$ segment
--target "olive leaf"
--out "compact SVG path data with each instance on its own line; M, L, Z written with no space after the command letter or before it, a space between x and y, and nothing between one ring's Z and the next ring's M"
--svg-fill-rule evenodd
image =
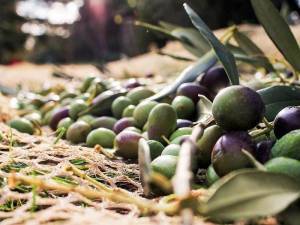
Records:
M223 65L225 70L232 85L236 85L239 84L239 77L236 65L234 56L233 55L216 37L213 33L197 14L195 12L192 8L190 8L188 4L184 3L184 7L191 20L193 24L208 41L211 45L220 61Z
M273 121L275 117L278 113L280 111L284 108L288 106L295 106L300 105L300 89L295 87L289 86L272 86L274 87L270 87L259 90L258 92L262 99L266 107L266 111L265 116L269 121Z
M139 140L138 149L138 161L140 174L140 178L143 188L144 193L147 197L150 193L150 179L151 181L150 174L150 167L151 159L150 152L150 148L147 142L144 138L142 138Z
M147 99L148 100L159 100L171 94L175 93L177 89L181 84L194 81L199 75L206 71L218 62L214 52L211 50L203 56L194 64L186 68L173 83L168 86L167 86L161 90L161 91Z
M300 51L299 46L288 25L284 19L280 15L278 11L270 0L251 0L252 6L257 17L260 22L264 28L266 32L278 49L289 63L298 71L300 71L300 60L299 62L300 55Z
M206 97L202 95L199 95L200 98L197 104L197 114L198 120L197 118L197 123L204 123L210 119L211 117L212 119L212 102Z
M266 172L252 169L252 170L247 169L233 172L218 181L209 188L210 196L200 204L199 212L203 215L215 220L230 220L253 219L259 217L274 215L282 211L299 198L300 192L300 188L299 184L289 177L282 174Z

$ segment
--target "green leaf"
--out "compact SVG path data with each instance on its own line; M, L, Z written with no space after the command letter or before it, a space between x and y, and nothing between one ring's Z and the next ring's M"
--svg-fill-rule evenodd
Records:
M223 65L225 70L232 85L238 85L239 83L239 77L234 57L232 53L219 41L208 27L202 20L195 12L193 9L191 9L185 2L184 7L194 25L200 32L209 42L214 50L217 56Z
M211 50L202 57L196 62L197 63L186 68L174 82L168 86L162 89L161 91L147 99L147 100L151 100L156 101L154 100L159 100L171 94L175 93L177 89L181 84L194 81L199 75L207 70L217 63L217 59L215 53Z
M275 117L278 113L280 111L284 108L288 106L295 106L300 105L300 89L295 87L289 86L272 86L274 87L270 87L259 90L258 92L262 98L263 102L264 102L266 107L266 111L265 115L266 117L269 121L273 121Z
M251 0L252 5L256 15L258 19L264 28L266 32L270 38L288 62L292 65L295 70L300 71L300 51L299 46L288 25L284 19L280 15L278 11L270 0Z
M236 171L226 176L215 183L208 191L212 193L200 206L200 213L214 220L230 220L252 219L260 217L274 215L282 211L299 198L300 190L299 184L289 177L282 174L260 171L252 169L253 170L244 170Z

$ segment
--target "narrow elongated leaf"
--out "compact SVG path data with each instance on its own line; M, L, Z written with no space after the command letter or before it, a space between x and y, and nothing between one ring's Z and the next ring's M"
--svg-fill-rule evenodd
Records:
M224 220L228 220L253 219L258 217L274 215L282 211L299 198L300 188L299 184L293 179L283 174L273 173L255 170L249 170L237 171L232 173L218 181L210 188L211 195L200 207L200 212L211 219Z
M196 64L190 66L185 69L181 74L173 83L166 87L156 94L147 99L148 100L159 100L171 94L176 92L177 89L181 84L194 81L199 75L207 70L217 63L217 59L215 53L211 50L202 57L196 62Z
M140 170L140 178L143 188L144 193L146 196L149 195L150 191L150 167L151 159L150 152L150 148L146 140L142 138L139 140L138 155L138 162Z
M256 15L258 19L264 28L266 32L278 49L289 63L298 71L300 71L300 51L299 46L288 25L284 19L280 15L278 11L270 0L251 0L252 5Z
M265 116L269 121L273 121L275 117L278 113L280 111L284 108L288 106L295 106L300 105L300 89L295 87L289 86L272 86L274 87L270 87L259 90L258 92L262 98L262 99L265 104L266 108L266 112Z
M261 67L267 69L269 71L274 71L274 69L272 65L266 57L262 56L250 56L245 54L241 54L235 53L234 56L237 62L238 61L243 62L251 65L257 68Z
M211 45L215 52L217 56L223 65L226 72L231 83L231 84L235 85L239 84L239 78L237 69L234 57L230 51L217 39L213 33L197 14L195 12L192 8L190 8L185 2L184 7L194 25L200 32L208 41Z

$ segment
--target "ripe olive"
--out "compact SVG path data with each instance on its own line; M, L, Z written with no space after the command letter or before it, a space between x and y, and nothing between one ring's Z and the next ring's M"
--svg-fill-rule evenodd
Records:
M248 158L241 150L245 150L254 155L254 146L250 136L247 132L241 131L239 132L232 132L225 134L219 138L214 147L212 153L212 163L215 170L217 174L221 177L235 170L252 167L252 165Z
M126 107L132 104L132 102L128 97L124 96L121 96L117 98L113 101L112 106L112 111L113 115L117 118L121 118L123 112Z
M22 133L33 134L34 132L34 127L32 123L28 120L24 118L18 118L11 120L9 123L9 125L10 127L15 129Z
M91 131L88 135L86 139L86 142L89 147L93 147L98 144L104 148L112 148L113 146L114 140L116 136L114 132L106 128L98 128L98 129Z
M300 107L296 106L291 106L293 107L287 107L281 110L276 116L274 122L274 131L276 138L280 138L286 134L293 130L300 129Z
M265 141L258 142L256 145L255 154L256 158L259 162L264 163L268 161L270 159L271 155L271 150L275 142L276 141L270 140L263 140Z
M177 96L185 96L191 99L192 99L195 104L200 100L199 95L203 95L209 98L210 98L210 96L209 92L207 88L201 85L194 83L183 83L185 84L181 84L177 90Z
M74 123L68 128L66 135L66 139L71 142L75 144L83 142L85 142L86 138L89 133L91 129L90 125L83 121L78 121Z
M117 135L115 139L114 145L116 150L116 154L123 157L123 158L130 159L137 159L138 155L138 143L140 138L142 138L141 134L135 133L137 132L127 131L123 131Z
M206 87L209 91L215 95L222 89L229 86L230 82L226 73L223 67L219 66L215 66L217 67L213 67L206 72L202 77L200 81L200 84Z
M83 100L79 99L75 101L70 105L69 112L70 117L74 120L77 119L79 113L87 109L88 107L87 102L86 104Z
M193 101L189 98L185 96L176 96L172 102L172 105L176 112L179 119L189 119L193 117L195 110L195 105Z
M69 108L67 107L61 107L63 108L59 108L53 111L50 116L49 121L49 126L50 126L52 130L56 130L57 129L57 125L61 119L65 118L69 116Z
M193 126L193 122L189 120L183 119L177 119L176 124L177 122L177 128L188 127L192 127Z
M250 88L238 85L234 85L221 90L216 97L213 102L212 111L214 118L217 124L227 131L236 130L247 130L251 129L257 125L262 119L264 115L265 111L265 106L259 94Z
M160 156L164 149L164 147L160 142L153 140L148 140L147 142L149 146L150 150L151 158L151 160L153 160L159 156Z
M178 158L177 156L167 155L163 155L158 157L151 162L151 166L152 170L163 175L167 178L170 179L175 175Z
M126 117L121 119L116 122L113 128L114 132L117 134L124 130L125 128L135 126L136 124L135 120L133 118L129 117Z

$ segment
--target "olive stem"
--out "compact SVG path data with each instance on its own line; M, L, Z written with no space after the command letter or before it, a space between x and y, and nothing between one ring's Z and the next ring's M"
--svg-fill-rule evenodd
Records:
M270 123L266 118L265 116L263 119L263 121L267 128L269 128L273 129L273 125L271 121Z
M268 128L265 128L259 131L255 130L255 131L250 132L250 134L252 138L256 138L262 135L268 134L273 130L273 126L272 128L266 127Z

